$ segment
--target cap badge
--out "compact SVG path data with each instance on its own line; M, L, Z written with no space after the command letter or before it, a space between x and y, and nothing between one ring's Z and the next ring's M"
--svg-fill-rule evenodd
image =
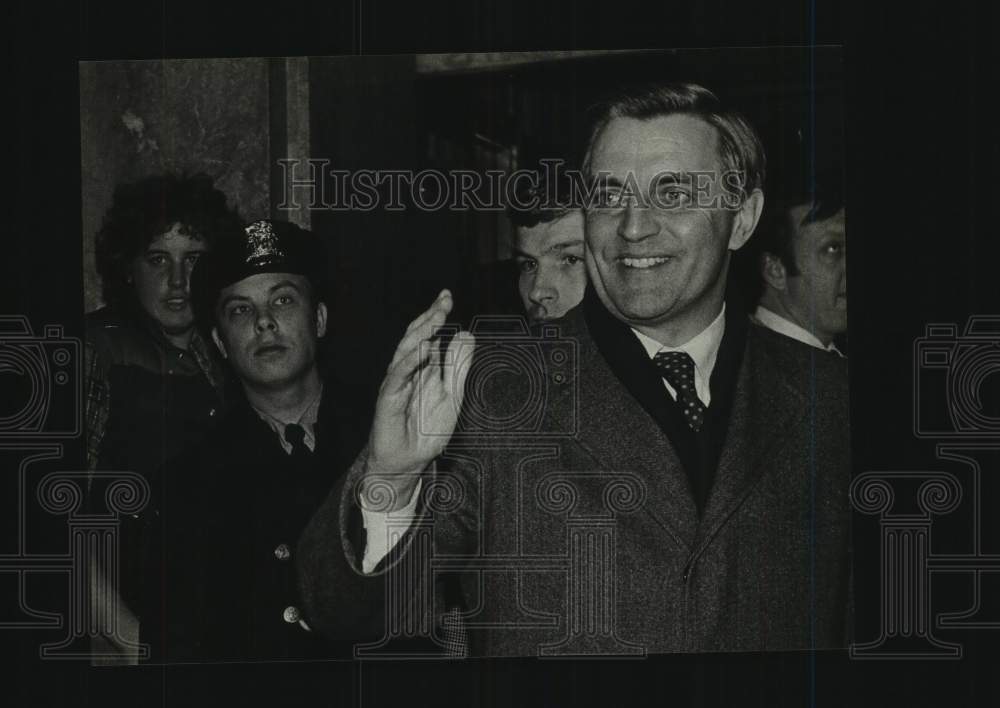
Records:
M250 224L245 228L248 238L248 247L249 253L246 260L247 264L253 266L263 266L275 260L283 259L286 255L278 245L278 237L274 230L270 221L260 220Z

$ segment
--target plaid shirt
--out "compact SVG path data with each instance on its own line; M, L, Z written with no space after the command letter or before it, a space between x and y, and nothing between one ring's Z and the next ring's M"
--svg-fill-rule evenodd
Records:
M108 354L102 352L88 336L84 349L85 414L88 470L96 469L103 440L105 436L111 405L110 372L115 363ZM224 376L211 355L204 339L195 330L187 351L193 356L199 370L216 390L223 390ZM176 349L155 326L145 326L144 330L161 350L166 352ZM117 326L128 327L124 324Z

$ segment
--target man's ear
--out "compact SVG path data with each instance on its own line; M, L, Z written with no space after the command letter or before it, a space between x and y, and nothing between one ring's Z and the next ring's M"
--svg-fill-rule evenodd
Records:
M765 251L761 256L761 260L760 267L762 276L766 284L777 291L783 291L786 289L787 277L787 272L784 264L779 257L774 254Z
M316 307L316 320L317 338L322 338L326 333L328 312L325 303L319 302Z
M211 330L211 335L212 339L223 358L227 360L228 356L225 347L218 333L217 327L213 326Z
M755 189L744 201L736 213L728 248L735 251L742 247L749 239L753 233L759 221L764 204L764 195L760 189Z

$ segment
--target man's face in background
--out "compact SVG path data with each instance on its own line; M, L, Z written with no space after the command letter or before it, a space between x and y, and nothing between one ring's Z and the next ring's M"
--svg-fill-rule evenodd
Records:
M514 249L519 271L518 290L529 319L533 322L555 319L563 316L582 300L587 280L584 258L584 220L582 211L572 210L552 221L529 227L521 226L516 227Z
M134 258L129 271L129 277L134 287L137 299L144 311L158 323L167 337L177 345L186 348L186 342L194 328L194 317L190 303L190 274L198 258L208 249L203 239L185 233L181 224L174 224L169 230L150 241L145 250Z
M836 336L847 331L847 296L845 210L841 209L830 218L808 222L804 221L810 209L810 205L800 205L788 210L786 228L791 229L793 252L798 273L786 275L785 290L781 297L788 312L796 323L811 332L826 345Z

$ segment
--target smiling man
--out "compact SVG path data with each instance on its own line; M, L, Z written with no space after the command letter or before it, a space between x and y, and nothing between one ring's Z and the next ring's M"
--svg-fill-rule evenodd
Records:
M634 567L657 568L649 580L636 580L646 598L657 602L646 618L664 634L645 634L650 644L675 648L749 650L845 646L849 612L849 549L847 385L845 369L834 359L814 363L809 348L749 323L740 307L725 302L730 261L755 230L764 205L764 150L752 126L705 88L689 84L662 86L628 93L610 104L592 134L585 166L599 187L597 205L587 211L587 263L593 290L584 301L583 349L593 345L602 357L590 377L609 370L616 382L605 393L623 423L607 459L637 470L648 483L647 508L661 523L635 544Z
M510 421L525 410L532 372L488 381L490 360L468 374L476 385L476 409L446 453L448 480L463 479L460 508L432 515L437 552L472 565L462 582L472 653L510 655L783 650L846 646L850 619L847 390L844 363L751 323L741 308L724 302L730 258L752 235L763 208L764 152L751 124L702 86L681 83L629 91L605 105L590 136L585 166L596 188L585 218L586 261L591 283L582 303L559 322L560 340L573 342L574 359L568 373L560 356L534 426L512 433ZM364 549L347 533L359 504L349 483L326 501L303 533L303 595L318 627L334 636L362 635L379 616L399 627L400 617L384 617L384 592L399 590L394 578L417 567L414 545L373 543L373 523ZM392 510L410 499L431 458L391 465L385 459L355 471L362 496L374 478L392 487ZM583 518L614 519L614 541L582 551L568 540ZM610 493L627 487L632 505ZM568 559L570 579L554 563ZM553 563L539 573L538 559Z

